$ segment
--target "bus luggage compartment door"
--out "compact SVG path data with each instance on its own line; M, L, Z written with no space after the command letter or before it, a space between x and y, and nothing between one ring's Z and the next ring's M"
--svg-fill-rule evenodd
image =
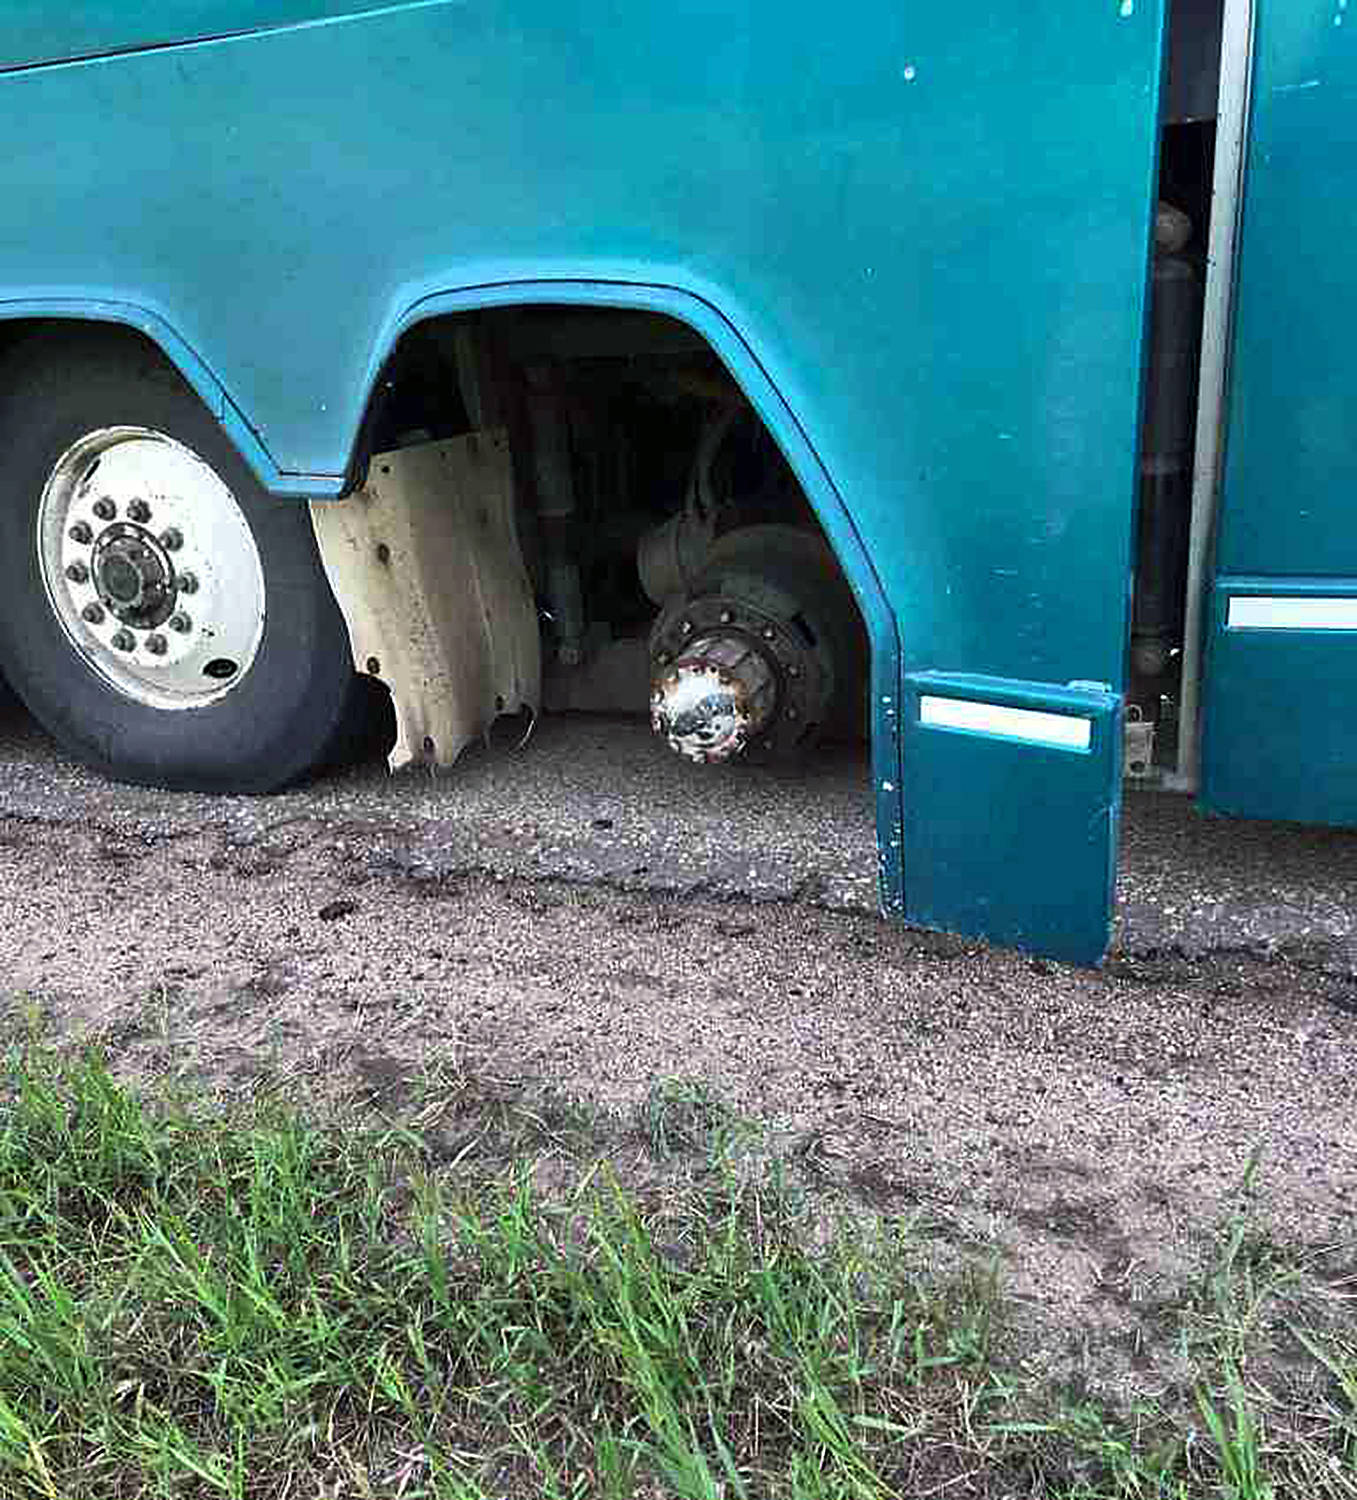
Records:
M1357 482L1357 427L1350 408L1357 363L1357 283L1346 250L1357 227L1357 36L1338 6L1308 3L1257 8L1252 92L1236 291L1226 450L1212 596L1207 602L1208 631L1201 797L1206 809L1236 816L1344 824L1357 823L1357 532L1351 502Z

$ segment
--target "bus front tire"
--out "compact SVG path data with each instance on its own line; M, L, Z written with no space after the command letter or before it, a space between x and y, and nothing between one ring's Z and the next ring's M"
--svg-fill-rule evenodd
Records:
M328 760L353 733L354 678L345 627L321 569L306 504L274 498L262 487L197 396L157 353L124 336L69 332L25 341L9 351L0 372L0 669L34 716L69 754L117 779L181 790L258 793L281 789Z

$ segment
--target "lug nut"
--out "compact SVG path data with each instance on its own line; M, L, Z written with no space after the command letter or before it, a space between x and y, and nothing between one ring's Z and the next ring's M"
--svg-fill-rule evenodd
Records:
M770 641L774 640L776 632L772 626L765 626L761 632L763 639Z
M105 617L105 612L99 603L91 602L85 606L82 612L82 617L88 624L95 625L102 623Z
M729 610L721 610L719 617L719 622L724 625L728 625L732 623L733 619L733 613Z
M170 527L160 535L160 542L167 551L173 552L179 550L183 544L183 535L177 528Z
M124 652L132 652L135 648L136 642L131 632L121 628L112 637L110 643L114 649Z
M179 590L183 593L191 595L197 592L199 585L196 575L191 572L185 572L176 576Z
M166 655L168 644L165 637L158 632L150 634L146 639L145 646L150 655L161 656Z
M181 611L176 611L168 620L169 628L180 634L187 634L192 628L192 622L189 616Z
M130 520L137 523L144 523L150 520L151 514L150 508L146 501L141 499L133 499L127 507L127 515Z
M80 521L71 527L68 534L71 540L80 545L88 545L93 539L92 529L87 523Z
M77 561L68 565L65 571L65 575L70 582L77 584L86 584L89 579L89 569L82 563Z
M104 521L110 521L115 518L117 511L115 503L109 497L102 497L94 502L92 509L95 516Z

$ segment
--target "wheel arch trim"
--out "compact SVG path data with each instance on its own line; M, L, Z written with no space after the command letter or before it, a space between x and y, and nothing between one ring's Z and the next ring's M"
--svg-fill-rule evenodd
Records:
M296 498L339 494L343 483L334 476L289 473L279 468L256 429L235 404L205 358L163 316L132 303L115 300L70 298L27 298L0 302L0 323L30 322L75 325L83 323L119 327L141 335L160 351L196 393L264 487L280 497Z

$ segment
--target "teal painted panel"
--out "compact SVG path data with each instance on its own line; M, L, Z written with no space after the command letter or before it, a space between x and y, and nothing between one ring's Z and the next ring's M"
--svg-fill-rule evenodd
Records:
M1233 355L1226 477L1217 561L1221 574L1357 575L1357 528L1351 520L1351 497L1357 484L1357 425L1352 420L1351 395L1357 364L1357 285L1348 251L1357 230L1357 16L1347 25L1335 0L1292 0L1259 8Z
M371 383L398 330L420 312L529 296L663 305L720 334L733 369L767 383L769 410L868 609L875 650L879 784L898 786L896 733L908 761L914 728L893 718L902 667L1046 682L1122 683L1149 232L1153 206L1163 0L1059 0L1026 9L990 0L968 7L866 0L831 18L804 0L684 0L668 6L553 0L434 1L324 25L0 75L0 118L8 146L0 205L0 310L123 304L173 332L261 471L280 491L331 489L346 467ZM881 792L882 846L891 880L902 843L915 849L894 904L940 888L924 842L900 834L898 792ZM1073 779L1064 784L1072 815L1092 816L1114 793ZM986 879L1011 884L1012 870L996 860Z
M920 673L908 678L904 711L911 727L904 767L907 871L916 871L909 888L911 918L926 926L980 935L1080 963L1098 963L1109 942L1120 802L1121 699L1112 693L947 674ZM1086 749L1042 741L1043 723L1029 719L1025 731L1038 739L1016 739L1014 725L985 732L924 722L940 701L994 717L993 708L1054 716L1060 727L1087 725Z
M992 0L967 10L866 0L827 28L822 7L782 0L694 0L668 7L490 1L384 12L354 22L10 76L0 81L10 193L0 211L0 290L6 297L95 295L157 312L206 360L284 472L341 474L389 331L420 297L478 285L562 278L677 287L717 307L765 365L844 497L910 632L913 663L1042 678L1120 680L1161 25L1159 5L1071 0L1026 11Z
M1347 250L1357 232L1357 27L1333 0L1294 0L1259 8L1236 308L1226 466L1218 531L1215 614L1209 645L1203 756L1203 804L1212 810L1248 816L1330 822L1357 822L1353 783L1357 737L1357 639L1345 631L1227 629L1225 612L1232 595L1335 596L1357 589L1357 525L1353 525L1353 496L1357 488L1357 428L1349 411L1357 367L1357 291Z
M1222 814L1274 820L1357 825L1357 579L1278 580L1270 578L1229 578L1218 581L1213 603L1212 686L1203 752L1203 772L1209 809ZM1273 619L1285 618L1288 605L1321 605L1340 628L1230 628L1230 601L1269 599Z
M158 47L203 38L331 18L389 7L386 0L161 0L157 3L132 3L127 0L7 0L0 14L0 69L22 67L145 47Z

